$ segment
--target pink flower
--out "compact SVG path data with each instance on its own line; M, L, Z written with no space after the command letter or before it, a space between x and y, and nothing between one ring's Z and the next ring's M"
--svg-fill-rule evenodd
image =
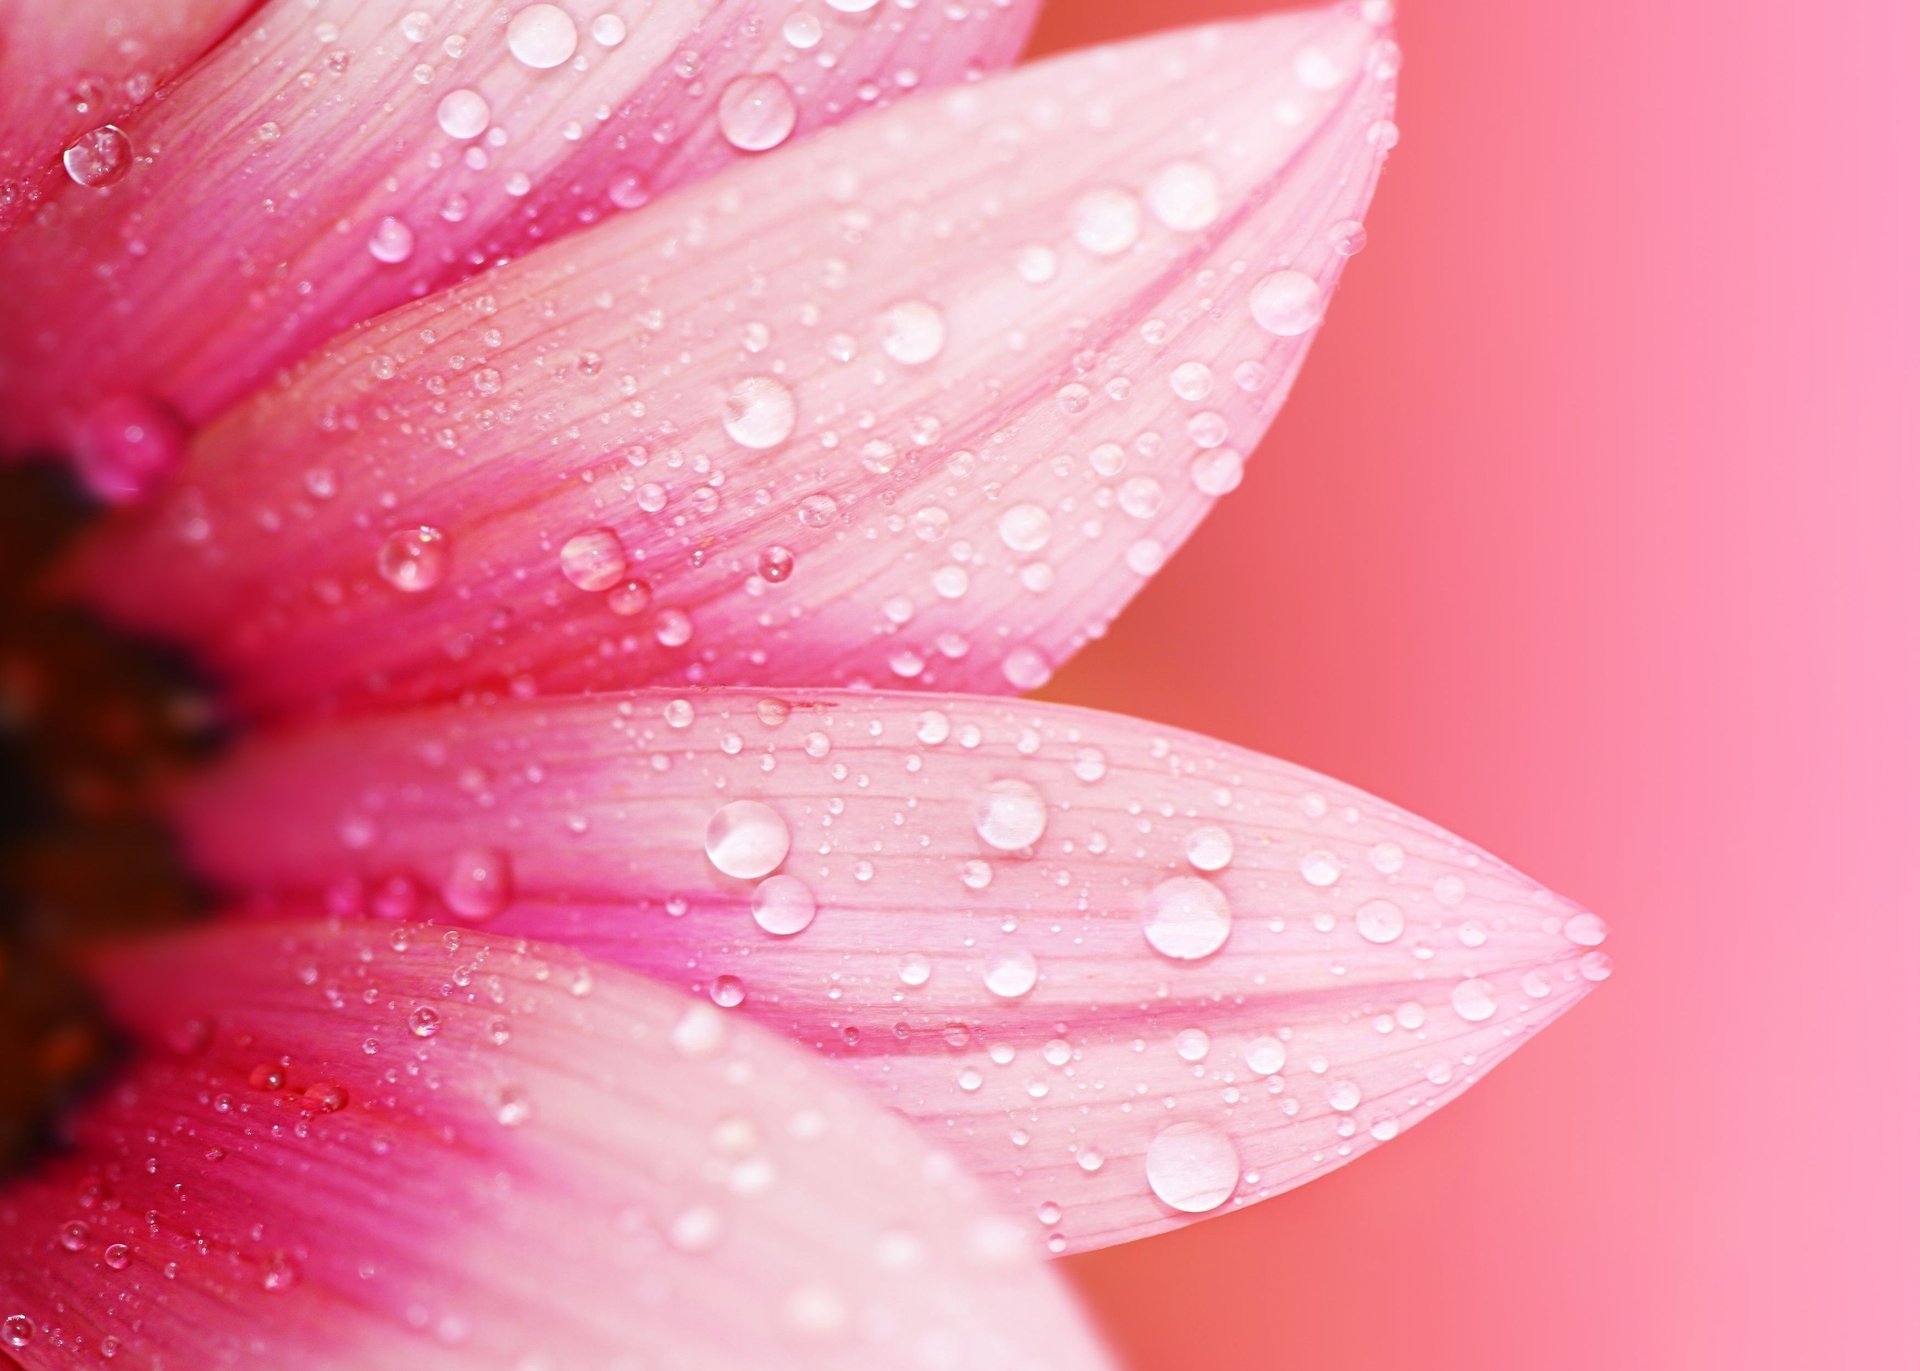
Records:
M1347 786L1224 744L1085 709L1016 700L1104 626L1237 480L1318 329L1389 147L1396 54L1381 0L1161 36L969 80L1015 52L1032 16L1022 2L268 3L244 17L211 2L149 36L157 95L103 79L111 127L43 126L2 146L14 217L0 235L0 440L67 448L115 512L63 579L127 630L182 645L218 675L247 738L173 794L168 815L228 914L197 932L104 956L100 984L139 1049L119 1081L75 1116L64 1152L0 1193L0 1343L24 1366L252 1366L1102 1366L1105 1353L1037 1258L1132 1239L1279 1193L1388 1140L1454 1096L1607 975L1601 921L1455 837ZM92 59L49 20L12 59L41 74Z

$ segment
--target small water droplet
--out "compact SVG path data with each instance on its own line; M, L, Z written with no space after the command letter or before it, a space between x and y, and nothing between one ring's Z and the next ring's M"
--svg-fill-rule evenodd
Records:
M983 982L990 993L1001 998L1018 998L1030 992L1037 982L1038 966L1032 954L1022 949L1014 949L993 954L988 958L983 975Z
M1383 899L1375 899L1362 904L1355 913L1356 927L1361 936L1372 944L1389 944L1401 936L1405 925L1404 915L1397 905Z
M1223 869L1231 863L1234 851L1233 839L1225 829L1212 825L1205 825L1193 830L1188 834L1185 845L1186 858L1198 871L1214 872Z
M463 140L477 137L485 131L490 121L490 106L484 97L472 89L462 88L450 92L442 98L437 107L437 119L440 127L448 136Z
M511 873L510 860L505 852L490 847L463 850L455 856L448 875L441 887L442 899L450 911L458 917L473 921L491 919L505 908L511 897Z
M391 265L402 263L410 258L414 249L415 238L412 229L401 220L390 216L381 219L369 239L368 250L377 261Z
M1117 255L1132 247L1138 238L1142 216L1139 202L1132 194L1117 188L1103 188L1087 192L1075 202L1072 212L1073 237L1086 250L1100 256Z
M1480 978L1470 978L1455 985L1451 992L1451 1002L1454 1009L1462 1018L1470 1022L1480 1022L1491 1018L1497 1009L1492 985Z
M1255 322L1264 330L1277 336L1290 337L1305 333L1320 321L1322 314L1321 292L1316 280L1296 270L1282 270L1262 278L1249 293L1249 307Z

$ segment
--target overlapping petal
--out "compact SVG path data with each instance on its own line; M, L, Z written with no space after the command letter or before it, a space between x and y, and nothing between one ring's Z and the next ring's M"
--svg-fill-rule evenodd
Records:
M883 694L646 691L623 696L446 708L355 721L254 744L183 799L183 828L201 871L264 908L433 916L561 943L694 991L830 1055L991 1180L1004 1203L1065 1252L1125 1240L1299 1185L1386 1140L1456 1095L1606 975L1601 921L1459 839L1350 787L1238 748L1117 716L1025 702Z
M115 525L90 561L87 590L123 622L187 642L226 674L242 704L265 711L326 698L438 698L475 685L547 692L659 681L912 684L993 691L1028 688L1103 626L1227 489L1285 395L1348 254L1392 130L1393 44L1367 19L1342 7L1179 33L1056 59L944 95L923 96L775 153L350 333L205 430L171 496Z
M119 957L107 984L142 1043L142 1063L82 1115L67 1153L0 1194L0 1362L32 1369L130 1365L150 1371L223 1371L228 1368L500 1368L504 1371L920 1367L1073 1371L1105 1364L1092 1338L1017 1226L982 1209L977 1187L899 1122L802 1053L720 1010L573 954L470 931L316 924L222 927Z
M85 442L94 405L129 391L195 424L339 329L697 177L716 166L916 87L946 84L1012 60L1029 30L1038 0L806 5L768 0L267 0L255 17L174 87L116 127L114 160L68 185L0 247L0 443Z
M29 213L62 177L63 153L85 134L113 123L146 101L155 90L207 50L260 0L168 0L164 3L127 4L124 0L10 0L0 8L0 235ZM86 159L91 145L81 142L73 156Z

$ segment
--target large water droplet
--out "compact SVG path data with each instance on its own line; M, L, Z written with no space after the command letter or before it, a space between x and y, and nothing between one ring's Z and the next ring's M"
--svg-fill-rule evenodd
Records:
M1470 1022L1479 1022L1491 1018L1497 1009L1492 985L1483 979L1471 978L1456 984L1451 991L1451 1002L1454 1009L1462 1018Z
M1001 539L1009 549L1017 553L1030 554L1043 548L1051 537L1052 519L1048 511L1038 504L1023 503L1011 507L1002 514L998 527Z
M1175 960L1193 960L1209 956L1225 944L1232 927L1231 910L1223 893L1214 884L1195 876L1177 876L1159 883L1148 896L1144 927L1145 938L1156 951Z
M490 120L490 106L484 97L472 89L462 88L450 92L442 98L437 108L437 119L440 127L448 136L463 140L477 137L486 130Z
M391 586L406 593L422 593L440 584L447 570L449 549L445 534L429 525L395 530L383 543L376 558L378 574Z
M718 120L722 134L731 145L745 151L759 151L772 148L787 140L796 124L796 107L789 88L778 76L764 73L742 76L730 82L722 92L718 106Z
M109 124L83 134L64 150L62 160L65 171L74 182L84 187L95 188L112 185L125 177L133 162L133 149L128 135L117 126Z
M581 591L595 592L611 589L625 579L628 564L626 553L618 535L610 529L601 527L582 530L568 539L560 550L560 567L565 578Z
M975 803L974 824L976 832L987 845L999 851L1014 852L1030 847L1040 839L1048 822L1046 800L1035 787L1024 781L1010 778L992 782Z
M1261 328L1274 335L1288 337L1304 334L1319 322L1322 315L1321 290L1313 278L1299 271L1283 270L1262 278L1249 293L1249 305L1253 318Z
M1104 188L1087 192L1075 202L1072 212L1073 235L1078 243L1088 251L1101 256L1117 255L1132 247L1138 238L1142 217L1139 201L1126 191L1115 188Z
M1204 1213L1220 1207L1232 1194L1238 1183L1239 1159L1233 1142L1224 1134L1203 1122L1187 1121L1167 1126L1150 1142L1146 1154L1146 1175L1153 1194L1170 1207L1185 1213Z
M1404 930L1405 922L1402 911L1392 902L1376 898L1361 905L1355 915L1357 930L1364 939L1375 944L1388 944L1399 938Z
M888 356L903 364L916 365L930 361L939 354L944 345L946 331L944 316L938 308L924 301L904 301L891 306L882 316L882 347Z
M456 855L441 889L442 898L450 912L461 918L476 921L492 918L503 910L511 896L511 866L506 852L490 848L475 848L462 851Z
M705 834L705 850L714 867L727 876L756 881L772 873L787 857L791 840L787 824L778 812L762 802L751 800L736 800L723 805L711 818Z
M983 975L984 984L991 994L1003 998L1018 998L1030 992L1036 983L1038 970L1035 958L1025 950L1016 949L996 953L989 957Z
M1217 219L1220 207L1217 181L1211 170L1197 162L1181 161L1170 164L1153 177L1146 189L1147 205L1157 219L1168 227L1179 231L1195 231L1206 228Z
M788 438L795 428L796 410L793 394L783 383L772 377L758 376L743 379L733 384L726 395L724 407L724 427L734 441L750 449L772 448Z
M522 64L535 69L549 69L560 66L573 56L578 42L577 28L572 18L555 3L535 3L516 13L508 25L507 42L512 56Z
M800 879L787 875L772 875L763 880L755 890L752 899L752 915L759 927L770 934L785 936L797 934L809 926L816 914L816 901L810 889Z
M89 490L104 500L117 503L135 501L155 489L181 465L187 448L186 428L168 408L136 394L108 398L88 413L74 437L74 462Z

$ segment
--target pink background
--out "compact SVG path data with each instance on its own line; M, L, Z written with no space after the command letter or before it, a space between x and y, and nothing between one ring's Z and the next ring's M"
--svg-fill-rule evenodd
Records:
M1617 974L1595 997L1433 1122L1328 1180L1247 1211L1070 1265L1134 1368L1778 1368L1920 1366L1920 1002L1920 911L1903 876L1915 844L1920 625L1915 622L1918 380L1916 23L1905 0L1791 6L1769 0L1402 0L1404 138L1316 354L1247 481L1097 648L1062 673L1048 694L1195 727L1341 775L1457 829L1610 917ZM1230 0L1055 0L1036 45L1044 51L1260 6Z

